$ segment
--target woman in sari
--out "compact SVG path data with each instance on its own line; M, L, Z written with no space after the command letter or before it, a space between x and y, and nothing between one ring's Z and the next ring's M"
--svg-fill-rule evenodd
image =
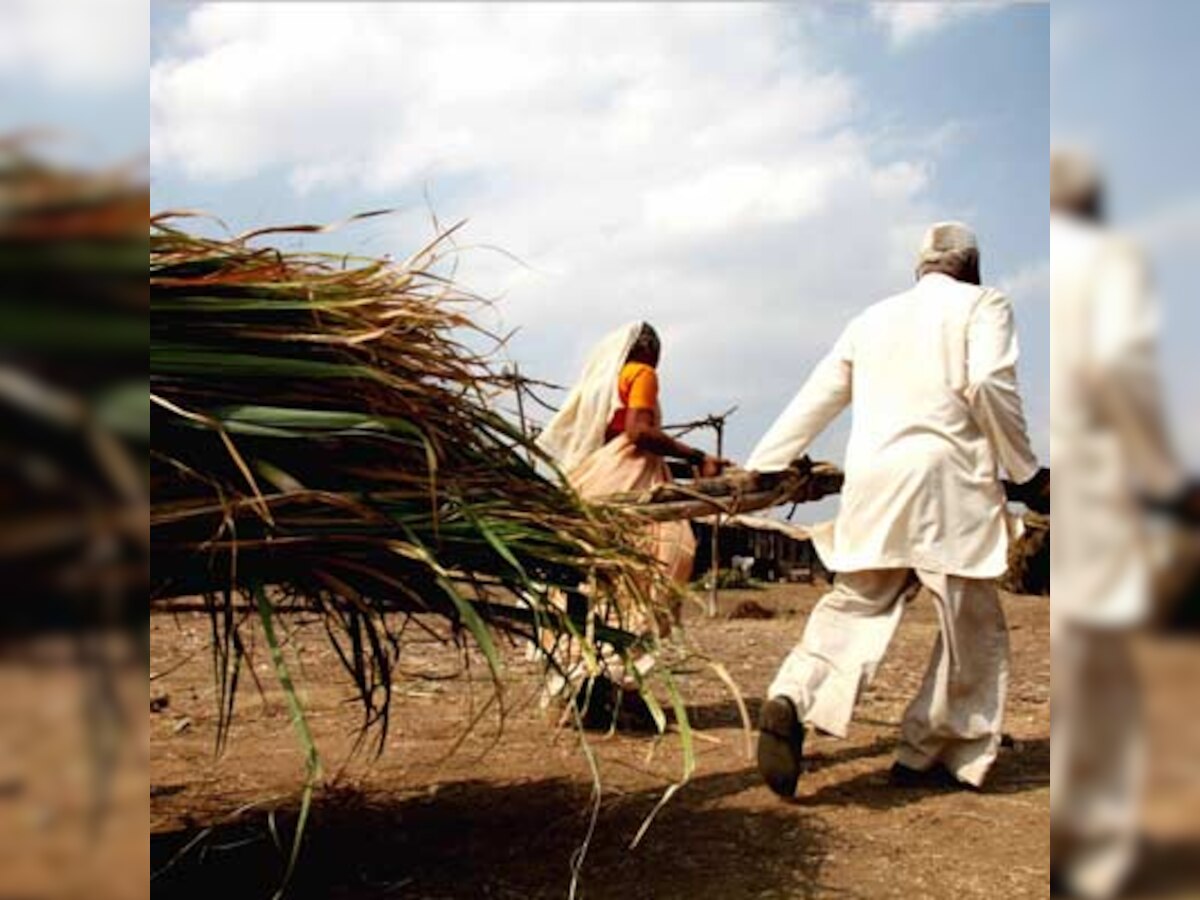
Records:
M666 460L675 459L690 463L701 478L718 475L726 463L663 433L657 369L662 351L658 333L646 322L633 322L607 335L592 349L580 379L538 439L539 446L556 462L576 491L587 500L622 492L647 490L672 480ZM647 524L648 546L671 579L682 588L690 578L696 542L688 521ZM679 620L680 602L670 597L671 616L657 615L652 623L635 610L621 609L624 627L634 632L655 630L663 637ZM666 605L666 598L651 598L658 611Z

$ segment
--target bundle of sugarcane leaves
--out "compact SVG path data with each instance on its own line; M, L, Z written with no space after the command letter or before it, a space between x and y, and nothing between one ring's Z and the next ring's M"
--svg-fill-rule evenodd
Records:
M543 656L547 674L560 665L564 643L596 669L644 650L648 638L623 628L631 610L645 607L665 584L629 512L587 505L556 476L538 470L533 442L495 408L495 399L512 383L494 362L494 346L472 320L479 303L436 272L449 250L446 232L404 263L260 247L265 235L313 228L269 229L227 240L185 232L177 215L153 218L150 251L152 448L152 603L200 596L211 614L222 731L228 733L246 622L259 621L301 730L304 718L287 675L278 628L302 618L319 619L358 688L364 715L362 733L375 732L381 749L406 626L414 621L450 638L448 651L475 643L497 677L501 670L497 636L525 639ZM662 674L679 717L683 711L665 668ZM665 717L644 688L660 726ZM560 591L585 599L564 605Z

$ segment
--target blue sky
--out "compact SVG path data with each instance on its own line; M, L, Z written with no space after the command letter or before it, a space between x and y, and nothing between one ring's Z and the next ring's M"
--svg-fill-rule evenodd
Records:
M1200 240L1200 118L1195 113L1200 72L1194 37L1200 32L1200 6L1186 0L1162 0L1151 5L1122 3L1111 0L1054 0L1052 110L1054 139L1090 147L1105 168L1113 225L1142 238L1156 275L1163 313L1161 338L1162 364L1175 433L1182 455L1193 471L1200 467L1200 419L1195 410L1195 399L1200 393L1200 367L1196 367L1196 340L1200 332L1200 305L1194 300L1196 248Z
M743 456L842 325L861 307L907 284L912 243L924 223L940 217L964 217L981 232L986 277L1011 288L1023 339L1022 376L1036 445L1045 449L1047 370L1046 135L1092 145L1108 170L1114 222L1146 238L1164 305L1163 362L1179 443L1192 468L1200 464L1200 419L1190 407L1200 388L1193 337L1200 332L1200 304L1192 303L1191 264L1200 230L1199 119L1192 112L1200 62L1193 47L1200 11L1190 0L1158 0L1150 7L1111 0L1058 0L1048 7L928 3L570 7L546 4L487 11L447 5L193 4L121 0L9 0L0 41L0 132L50 124L69 136L64 151L88 159L138 158L151 144L153 206L208 209L236 229L271 222L329 222L363 209L392 205L401 213L324 238L326 246L401 256L428 236L427 193L442 219L470 218L464 243L498 245L528 261L528 270L486 251L463 251L460 271L480 292L503 295L501 326L519 329L510 351L529 373L567 383L592 339L632 316L653 319L666 336L665 399L669 417L678 420L740 404L729 434L730 453ZM839 459L848 421L843 418L815 452Z
M1048 136L1093 146L1107 169L1114 223L1146 239L1164 307L1163 368L1179 446L1191 469L1200 466L1199 368L1194 364L1200 305L1192 301L1192 263L1200 233L1200 118L1192 113L1200 62L1193 46L1200 10L1191 0L1157 0L1152 6L1109 0L1056 0L1054 6L967 3L516 6L485 10L448 4L203 4L141 0L8 0L0 43L0 133L48 125L68 136L56 149L91 161L150 156L154 208L195 207L222 217L234 230L267 223L330 222L360 210L394 206L400 213L321 238L328 248L403 256L430 234L426 195L443 221L469 218L464 244L500 246L529 263L525 269L493 251L463 250L459 272L481 293L504 296L494 326L518 330L509 352L529 374L569 383L590 343L607 328L634 317L653 319L668 342L663 371L667 417L678 421L739 403L728 437L729 453L742 458L843 325L859 308L909 283L911 250L924 223L947 216L967 219L981 232L986 278L1010 288L1024 345L1021 376L1036 446L1045 451L1049 339L1045 156ZM813 452L840 459L849 417L843 417Z
M162 7L153 22L151 96L154 207L204 208L219 215L235 230L268 222L324 222L383 205L401 213L321 239L326 246L403 256L429 235L426 192L442 221L470 220L462 242L502 246L529 266L481 249L462 253L459 274L480 293L504 296L496 326L519 330L508 351L528 374L568 384L592 340L631 317L652 320L664 335L664 408L668 420L688 419L738 404L726 439L730 455L743 457L847 321L862 307L911 284L911 256L924 224L943 218L967 219L980 233L986 277L1012 286L1025 348L1023 375L1035 441L1046 447L1046 148L1049 125L1049 12L1045 6L866 5L524 6L485 10L452 6L218 4L201 8ZM813 454L840 460L849 418L843 417Z

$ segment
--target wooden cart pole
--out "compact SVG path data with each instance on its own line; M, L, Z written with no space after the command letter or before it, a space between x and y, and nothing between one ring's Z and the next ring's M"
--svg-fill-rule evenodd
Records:
M609 495L601 501L606 505L621 507L648 521L659 522L709 518L718 513L724 516L744 514L784 504L813 501L840 492L843 478L840 468L825 462L812 462L805 471L799 467L776 473L734 471L715 478L696 480L687 484L666 483L644 491L625 492Z

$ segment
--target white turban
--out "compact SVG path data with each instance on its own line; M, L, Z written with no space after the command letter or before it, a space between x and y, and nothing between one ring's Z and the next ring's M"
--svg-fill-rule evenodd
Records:
M1095 201L1102 190L1102 177L1093 159L1085 152L1078 149L1057 147L1051 149L1050 164L1050 189L1051 205L1055 207L1078 207Z
M946 221L932 224L924 234L918 253L917 266L918 271L925 265L932 264L936 265L954 258L960 259L969 254L978 254L978 243L974 232L962 222Z

